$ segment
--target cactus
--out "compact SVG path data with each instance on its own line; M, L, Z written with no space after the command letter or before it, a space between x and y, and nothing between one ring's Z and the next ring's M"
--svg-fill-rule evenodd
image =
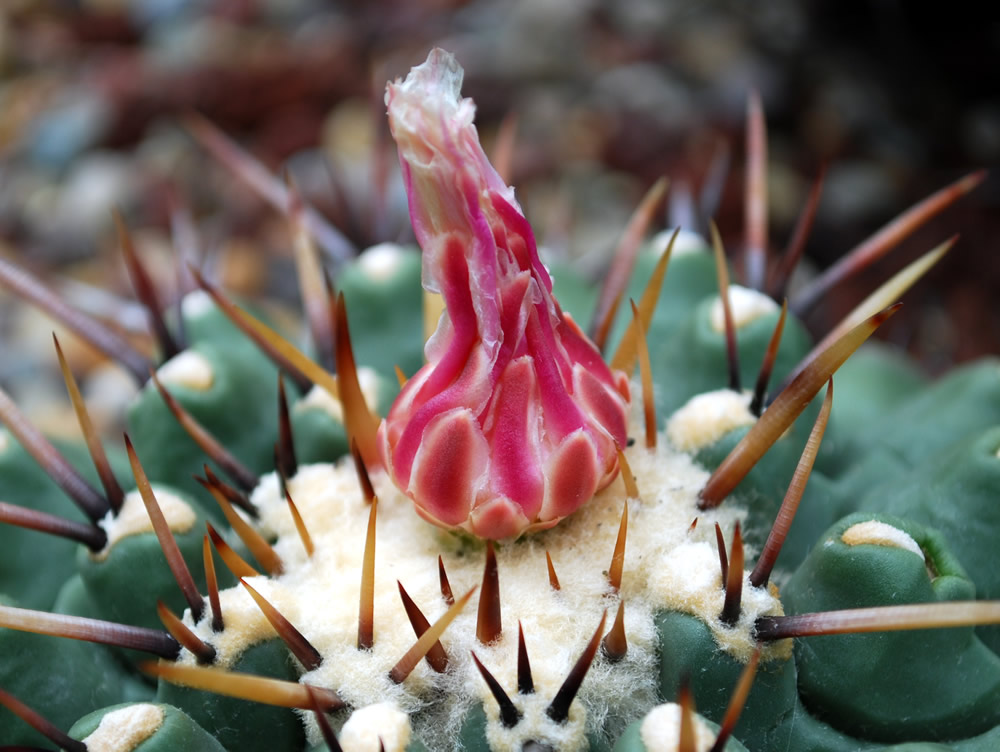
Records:
M749 253L748 288L731 285L720 239L681 254L675 232L641 249L625 245L597 296L564 269L550 277L517 202L478 146L471 101L458 98L462 72L450 54L437 50L403 82L389 85L387 102L421 252L387 245L368 250L339 275L340 295L318 286L309 291L315 359L202 277L183 305L185 339L159 325L162 362L129 411L125 450L106 455L60 350L59 358L103 491L97 490L82 447L53 447L0 390L0 516L1 558L0 675L0 739L6 745L56 744L66 750L587 750L989 750L1000 741L1000 625L992 510L1000 478L1000 369L994 360L964 367L934 385L877 347L848 359L896 308L890 305L949 245L939 247L889 282L815 349L795 314L760 292L762 259ZM439 292L445 311L420 363L415 344L423 311ZM570 302L596 300L595 345L558 301L563 288ZM917 210L922 219L976 185L976 174ZM133 248L126 254L152 311L160 313ZM23 292L35 284L0 264L0 278ZM302 205L295 200L288 211L303 234ZM23 551L37 545L36 577ZM768 398L769 380L786 384Z

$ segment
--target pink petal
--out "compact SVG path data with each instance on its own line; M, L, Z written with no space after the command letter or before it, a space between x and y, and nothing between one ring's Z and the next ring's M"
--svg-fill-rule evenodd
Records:
M547 482L545 497L539 516L541 520L563 517L573 512L592 497L596 490L599 478L603 473L593 444L586 432L581 429L566 437L547 461L545 471Z
M523 357L511 363L504 373L495 391L491 416L492 430L489 435L491 454L489 487L491 491L518 505L527 522L534 519L542 504L545 482L542 475L538 449L539 437L538 398L531 358Z
M519 505L507 497L500 496L492 498L474 509L469 517L469 531L481 538L495 540L515 537L523 532L529 524L529 520L523 513Z
M489 463L489 447L473 414L466 409L457 409L437 416L429 422L423 433L423 438L414 458L408 493L429 514L446 525L459 525L467 519Z

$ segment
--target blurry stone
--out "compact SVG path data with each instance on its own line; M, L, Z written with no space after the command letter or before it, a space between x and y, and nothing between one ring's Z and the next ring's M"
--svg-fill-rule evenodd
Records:
M641 113L649 117L655 125L664 130L673 131L693 125L696 115L693 108L689 89L675 78L664 67L642 63L617 67L599 76L593 87L598 104L611 111L623 111L627 113Z
M72 92L68 90L55 104L40 114L27 132L29 140L27 147L31 158L46 166L58 168L67 166L71 160L99 142L107 130L112 117L108 104L97 92L89 91Z
M462 62L469 80L502 78L514 82L554 76L574 78L587 70L588 62L581 40L586 37L588 15L597 3L574 0L551 0L547 2L532 0L519 0L511 3L474 3L461 14L469 24L455 25L453 35L439 41L440 45L452 50ZM477 92L474 98L479 102L484 101Z
M619 32L630 37L638 37L642 39L661 33L673 15L675 10L671 5L660 0L622 0L608 5L608 10Z
M767 179L768 193L768 207L769 219L773 227L787 227L789 236L802 210L811 185L787 160L790 155L770 144L769 149L769 159ZM778 249L783 249L788 238L784 236L775 237L772 229L771 247Z
M174 178L179 164L190 151L190 142L189 138L174 118L158 119L150 124L142 141L135 150L135 168L143 174L153 174L168 178Z
M754 29L758 38L756 43L764 45L768 48L780 50L787 53L794 53L807 41L808 25L804 6L795 0L778 0L759 5L747 19Z
M206 10L209 4L206 0L124 0L124 4L128 6L129 16L136 25L142 27L148 27L172 21L185 14L192 14Z
M110 226L110 211L114 208L126 210L135 196L135 178L128 158L115 153L98 151L87 154L74 163L58 192L41 195L28 207L29 213L25 218L37 235L52 244L64 244L67 249L73 248L80 249L92 248L96 237L101 229Z
M879 165L868 162L851 161L834 163L827 172L822 198L818 212L818 220L835 225L861 224L891 216L892 210L900 205L900 198L890 177Z
M976 159L985 163L996 162L1000 155L1000 104L994 101L980 104L971 109L966 115L962 124L962 136L970 154Z

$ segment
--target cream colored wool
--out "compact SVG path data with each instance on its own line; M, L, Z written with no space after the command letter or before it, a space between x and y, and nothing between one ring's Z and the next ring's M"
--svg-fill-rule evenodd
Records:
M361 708L353 712L341 730L338 740L344 752L404 752L411 735L411 726L407 715L389 703L380 703Z
M738 392L728 389L721 389L695 396L673 414L667 424L666 435L675 448L687 452L696 452L715 443L728 433L740 427L752 425L757 420L748 408L753 395L750 391Z
M95 731L83 740L89 752L131 752L140 744L150 737L162 726L165 716L163 709L157 705L142 703L127 706L110 712L104 715Z
M914 553L920 556L921 560L925 560L924 552L919 545L910 535L896 527L886 523L874 520L858 523L845 530L841 537L844 543L852 546L864 544L869 544L900 548Z
M737 285L730 285L728 289L730 306L732 311L734 325L737 330L749 324L759 318L779 309L778 305L768 296L758 291ZM711 306L710 321L713 330L719 333L725 333L725 318L721 299L717 296Z
M214 382L214 369L206 357L194 350L184 350L163 364L157 371L157 376L164 386L182 386L195 391L208 391ZM155 389L155 385L149 383L147 389Z
M107 542L102 550L89 554L93 560L102 561L106 559L115 545L125 538L147 532L153 532L153 527L141 495L136 489L125 495L121 508L117 514L110 510L98 523L104 530L107 535ZM153 485L152 489L164 518L170 530L175 533L187 533L197 520L196 514L189 504L174 493L161 487Z
M647 752L675 752L679 749L680 735L681 707L673 702L654 707L645 717L640 728L640 735ZM694 716L695 744L695 752L707 752L715 741L716 735L698 716Z
M374 282L382 282L391 279L400 268L404 258L413 252L394 243L384 242L368 248L358 259L358 264L368 278Z

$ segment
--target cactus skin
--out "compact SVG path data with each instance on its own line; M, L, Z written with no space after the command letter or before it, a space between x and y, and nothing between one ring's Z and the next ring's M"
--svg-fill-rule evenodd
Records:
M267 752L278 749L298 750L305 746L304 729L294 711L284 708L263 706L247 701L229 698L160 681L157 688L156 701L179 708L213 736L228 750L244 750L248 752ZM284 644L279 639L271 639L248 647L233 663L231 670L293 681L297 679L298 673Z
M414 374L423 364L423 296L421 286L421 256L417 248L385 243L367 250L359 262L347 265L337 279L336 286L345 298L356 362L361 366L368 366L394 380L393 367L397 366L408 376Z
M684 613L664 611L657 615L655 622L660 646L659 682L660 697L676 698L684 676L690 676L691 688L699 712L711 721L720 721L729 702L731 692L744 668L742 662L718 650L716 641L706 625L699 619ZM796 666L793 660L762 662L734 735L751 750L782 749L787 745L790 731L785 724L796 702Z
M796 643L799 690L806 705L837 719L838 728L876 741L899 742L914 738L949 739L975 737L1000 723L1000 658L988 649L970 627L945 630L922 630L884 634L877 639L859 639L859 635L832 636ZM783 590L783 600L791 614L896 603L919 603L973 599L976 589L940 534L897 517L859 513L843 518L826 533ZM841 536L855 524L873 519L907 533L923 549L927 564L915 553L895 546L870 544L848 545ZM906 691L915 685L934 689L926 692Z
M22 607L43 610L51 607L64 583L77 569L73 560L78 546L71 541L11 526L0 524L0 548L4 553L3 565L0 569L0 592L18 601ZM15 504L82 522L87 519L55 483L36 463L12 435L0 426L0 501ZM92 483L98 482L85 447L77 443L55 441L57 448ZM39 561L45 562L45 566L39 566Z
M1000 486L1000 463L996 454L1000 447L1000 427L973 434L933 460L926 463L890 487L875 488L860 501L859 508L865 510L880 509L889 514L898 515L936 530L946 539L974 585L976 597L988 599L1000 598L1000 574L995 562L996 539L992 532L1000 523L1000 511L997 504L997 490ZM1000 630L995 626L977 627L977 633L995 653L1000 652ZM948 498L948 504L941 503L941 498Z
M641 735L642 721L636 721L629 725L614 747L613 752L658 752L650 749L643 743ZM747 748L736 739L730 738L723 748L723 752L747 752ZM703 718L699 714L699 719L711 730L717 732L719 726Z
M350 446L346 429L342 417L332 414L323 405L311 402L304 397L290 406L290 419L298 461L303 464L327 462L332 458L338 458L350 453ZM376 382L376 399L372 407L380 414L387 412L399 392L399 386L394 376L387 376L375 370L374 375Z
M60 640L4 628L0 633L0 685L31 707L45 708L45 715L60 728L67 729L82 715L91 711L123 700L124 669L116 663L110 652L102 647L71 640ZM46 739L11 713L4 711L0 716L0 739L6 744L41 745L46 743ZM18 606L17 602L0 593L0 606Z
M727 360L725 339L710 324L710 309L715 303L717 293L695 304L693 312L676 331L662 339L656 339L652 331L648 336L652 365L657 387L657 414L667 416L672 414L694 396L726 385ZM763 353L775 327L779 314L776 310L751 321L737 330L742 384L749 388L753 386ZM810 338L804 326L792 315L786 322L772 380L776 386L811 348ZM678 370L676 364L684 363L684 370ZM667 278L672 273L668 267Z
M273 466L273 438L277 433L277 370L245 340L235 347L214 342L195 343L188 349L203 356L211 366L214 375L211 387L204 391L180 385L164 384L169 392L228 449L252 471L261 473ZM201 489L191 476L201 473L205 459L201 450L173 418L153 383L147 383L129 409L128 420L130 435L151 481L175 487L197 497ZM209 513L213 522L222 523L223 517L213 508ZM244 338L240 332L234 332L233 339ZM254 431L246 431L247 424L257 427Z

